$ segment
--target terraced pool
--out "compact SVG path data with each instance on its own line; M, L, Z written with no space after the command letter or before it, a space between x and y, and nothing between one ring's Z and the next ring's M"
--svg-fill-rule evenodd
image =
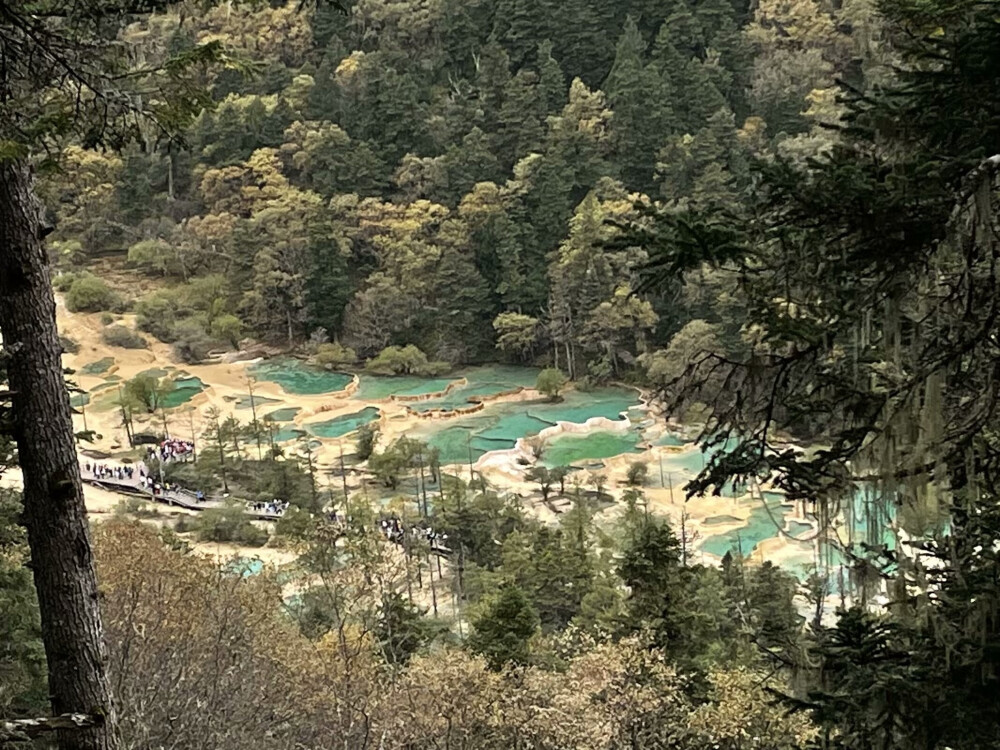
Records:
M331 371L311 366L293 358L284 358L261 362L251 366L248 371L259 379L277 383L287 393L297 395L316 395L344 390L354 377L345 373Z
M458 377L429 378L414 376L375 376L360 374L359 390L354 394L354 399L374 401L387 399L394 395L401 396L415 396L442 391Z
M115 363L114 357L105 357L94 362L88 363L80 367L80 373L88 375L100 375L106 373Z
M437 409L449 410L470 406L476 397L492 396L521 388L533 387L537 380L538 369L508 366L487 366L471 369L460 374L468 380L466 385L456 387L443 397L414 403L410 407L416 411L427 411Z
M558 437L549 441L542 457L542 463L549 468L560 466L571 466L583 460L592 460L608 458L624 454L641 452L637 447L640 436L637 431L631 430L625 433L606 431L593 432L585 435L567 435Z
M358 429L362 424L366 424L378 419L380 412L377 407L366 407L360 411L350 414L342 415L325 421L306 424L304 428L311 434L321 438L338 438Z
M562 421L581 423L592 417L604 417L615 420L637 402L637 392L622 388L605 388L587 392L572 391L560 402L537 401L503 402L488 405L480 412L469 416L430 422L415 429L411 435L426 440L433 446L439 449L442 463L464 463L476 460L489 451L513 448L519 438L536 435L543 429ZM573 461L600 458L607 456L585 455L593 446L584 445L571 455Z
M714 535L706 539L701 548L705 551L721 558L730 551L747 557L760 542L778 535L790 510L774 499L765 497L763 502L757 500L744 526L732 531Z
M174 389L165 396L162 401L162 407L168 409L175 408L191 400L205 389L205 384L197 377L190 376L188 377L181 377L174 380Z

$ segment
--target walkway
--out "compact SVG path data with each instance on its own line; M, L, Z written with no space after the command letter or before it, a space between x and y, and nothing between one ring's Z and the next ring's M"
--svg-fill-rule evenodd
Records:
M198 500L195 493L182 488L154 493L142 485L139 475L140 468L146 472L145 465L142 461L129 465L135 469L135 474L132 478L102 477L95 475L93 470L88 471L85 465L81 465L81 476L84 482L107 490L133 496L140 496L148 500L197 511L218 507L225 505L225 497L206 497L203 501ZM281 515L261 511L254 511L247 509L246 514L258 520L277 521ZM105 467L111 464L104 463Z

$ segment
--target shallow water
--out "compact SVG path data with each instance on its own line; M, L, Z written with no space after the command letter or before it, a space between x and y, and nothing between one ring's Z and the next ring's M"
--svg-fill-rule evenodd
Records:
M489 404L481 411L469 416L431 422L419 426L412 432L412 436L427 440L434 447L439 449L442 463L465 463L478 460L486 452L513 448L519 438L532 436L560 421L581 423L592 417L604 417L615 420L638 400L637 393L629 389L607 388L588 392L570 392L562 402L536 401L500 402ZM596 458L607 457L592 455L581 458Z
M115 361L114 357L105 357L94 362L88 363L80 367L80 371L82 374L93 375L99 375L105 373L114 365Z
M571 466L584 461L614 457L623 454L639 452L637 445L640 435L632 430L624 434L607 431L596 432L585 435L568 435L557 437L549 441L542 458L543 464L548 467Z
M353 395L354 399L375 401L386 399L394 395L405 396L420 395L442 391L457 378L450 377L438 378L429 378L414 376L398 376L394 377L382 376L360 375L359 390Z
M204 383L198 377L186 377L175 380L175 388L162 399L162 407L168 409L177 407L191 400L205 389Z
M367 407L358 412L339 416L325 421L311 423L303 426L312 434L321 438L338 438L356 430L362 425L378 419L380 411L375 407Z
M286 393L297 395L316 395L343 390L353 379L351 375L310 366L296 359L285 358L265 361L251 366L248 371L257 378L279 384Z
M249 395L240 396L236 398L234 408L240 410L250 410L263 406L281 403L280 399L271 398L260 396L255 394L252 399Z
M304 430L299 429L288 426L282 426L274 433L273 438L274 442L284 442L295 441L307 434Z
M744 526L738 529L709 537L701 547L705 551L722 558L729 550L747 557L761 541L780 535L779 530L784 524L785 517L791 510L771 501L767 505L757 500Z
M285 407L272 411L264 416L274 422L287 422L293 420L301 409L300 407Z
M485 366L460 373L468 381L467 385L453 388L449 393L442 397L412 404L412 408L417 411L427 411L435 409L454 409L469 406L477 396L490 396L524 387L533 387L537 380L538 370L531 368L504 366Z

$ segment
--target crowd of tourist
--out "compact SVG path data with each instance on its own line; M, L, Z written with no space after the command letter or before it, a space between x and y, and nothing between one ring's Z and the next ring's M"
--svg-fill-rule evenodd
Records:
M435 532L433 527L417 524L407 527L398 517L392 516L382 517L379 522L381 531L389 541L405 546L408 542L426 542L433 551L447 551L447 534L440 532ZM409 540L405 537L409 534Z
M156 446L151 445L147 447L147 458L156 459L164 463L176 460L183 460L193 453L194 449L194 442L178 439L166 439Z
M83 467L85 473L98 479L111 479L121 481L133 480L135 468L131 466L110 466L102 464L86 462Z
M289 507L289 502L276 498L270 501L246 501L246 511L251 512L276 516L282 516Z

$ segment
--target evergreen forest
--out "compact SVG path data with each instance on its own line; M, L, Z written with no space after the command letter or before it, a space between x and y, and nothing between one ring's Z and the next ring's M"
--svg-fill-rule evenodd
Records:
M0 746L101 750L993 750L1000 748L1000 249L1000 4L995 0L201 0L14 0L0 8ZM641 393L644 414L704 449L697 475L676 491L691 501L746 493L779 497L815 530L816 562L799 572L739 550L709 559L699 553L707 519L659 512L665 477L640 459L579 466L545 464L541 437L519 439L520 459L491 474L488 460L457 465L398 425L434 421L405 408L353 426L335 452L304 433L281 444L248 376L249 401L168 414L167 400L184 378L279 354L351 383L449 378L481 365L531 371L538 382L500 395L544 404L596 400L604 388ZM112 416L100 416L63 360L81 348L66 320L128 361L171 368L105 378ZM95 479L96 460L141 470L156 490L122 499ZM209 501L178 512L165 492ZM125 440L96 433L112 419Z

